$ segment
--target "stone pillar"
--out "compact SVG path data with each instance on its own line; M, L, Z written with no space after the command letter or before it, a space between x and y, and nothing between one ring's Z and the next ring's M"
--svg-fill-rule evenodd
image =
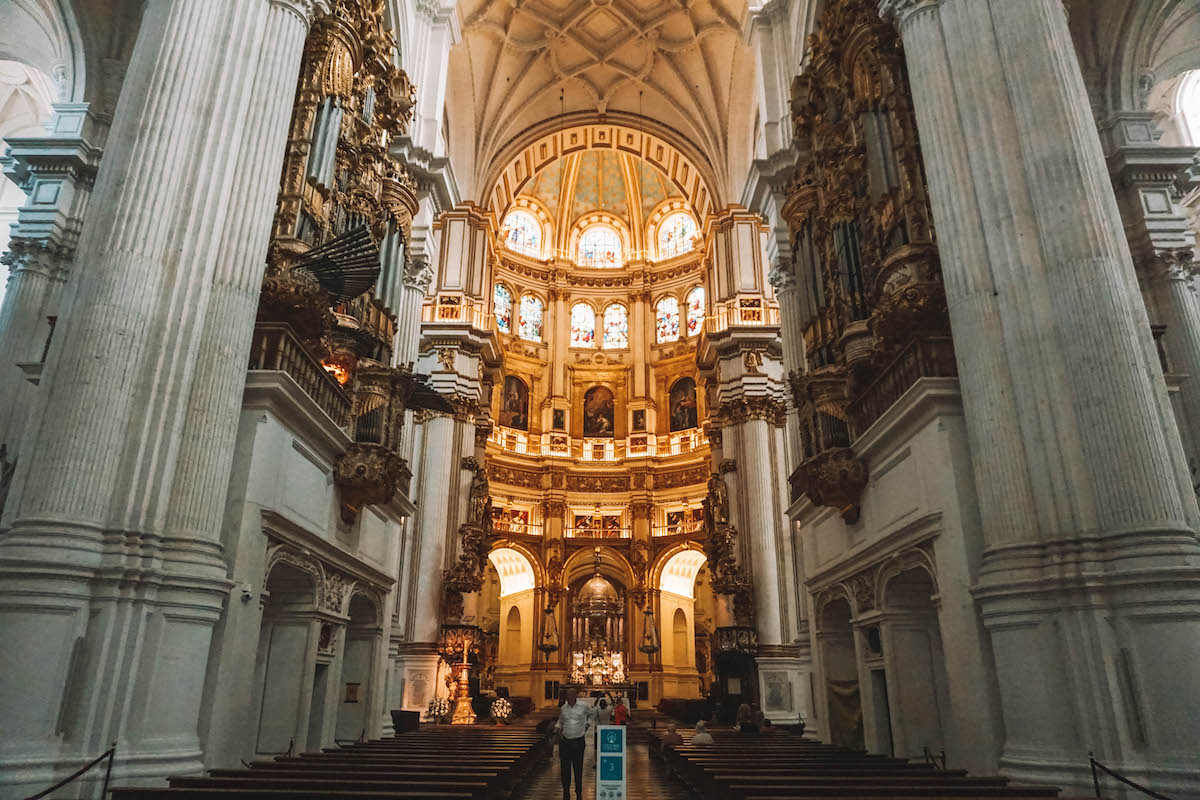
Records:
M92 112L88 103L54 105L54 115L47 124L48 136L7 139L8 153L2 158L7 176L24 189L28 197L19 214L4 262L10 269L7 289L0 311L0 394L0 444L5 446L10 463L17 459L36 390L18 364L35 365L42 361L52 330L46 318L58 315L61 289L67 279L95 179L107 128Z
M566 399L566 386L567 358L571 325L569 305L570 295L566 290L553 286L549 292L543 331L550 354L550 394L552 399ZM548 430L552 427L548 421L543 427Z
M648 290L632 293L630 298L629 321L629 344L633 362L631 403L636 400L644 401L640 407L645 407L645 401L649 399L649 385L647 363L647 355L654 340L654 329L653 314L650 310L651 297ZM652 415L647 411L647 426L653 426Z
M397 332L394 353L394 362L399 365L417 362L421 332L421 323L424 300L433 279L433 274L427 262L422 259L413 259L404 269L404 275L395 310L397 317Z
M271 5L253 0L173 0L147 4L77 252L75 269L64 293L64 312L43 376L44 409L14 483L15 522L0 543L0 612L10 637L0 676L0 706L9 710L0 773L4 795L41 787L119 741L114 779L147 781L171 774L198 772L202 765L197 730L211 634L230 588L218 544L163 541L198 348L209 303L218 245L231 218L231 199L241 151L258 147L260 131L246 125L252 106L270 99L251 96ZM259 173L272 188L278 175Z
M424 422L423 447L421 451L421 475L416 494L416 503L418 510L414 559L419 587L413 596L411 639L415 642L433 643L437 641L441 622L442 570L448 567L446 552L453 522L457 515L450 506L448 497L453 483L457 483L460 454L455 446L455 419L447 414L430 414Z
M234 172L227 224L216 246L216 267L211 281L208 310L196 352L195 381L189 400L179 456L178 473L167 516L170 545L182 551L196 546L197 540L218 543L238 430L246 371L236 367L248 361L279 185L264 177L278 173L282 167L299 68L315 0L270 0L256 63L251 67L254 77L243 135L245 145L239 149Z
M984 535L983 561L975 592L992 639L1006 736L999 766L1012 777L1080 790L1091 785L1086 751L1132 778L1170 794L1196 784L1197 764L1178 754L1174 742L1200 739L1200 723L1177 699L1200 694L1200 674L1179 666L1200 656L1200 546L1195 535L1196 504L1152 341L1082 77L1060 0L882 0L882 11L897 22L904 43L938 234Z

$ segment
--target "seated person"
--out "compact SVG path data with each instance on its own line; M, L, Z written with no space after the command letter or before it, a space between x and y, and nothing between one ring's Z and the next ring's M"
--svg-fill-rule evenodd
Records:
M713 737L707 731L704 721L701 720L696 723L695 732L691 741L691 745L702 746L706 746L714 744Z
M683 744L684 741L681 735L677 732L677 725L673 722L667 725L667 732L661 739L661 744L663 748L671 747Z
M760 733L769 735L776 733L778 729L772 724L770 720L764 718L763 723L760 729Z

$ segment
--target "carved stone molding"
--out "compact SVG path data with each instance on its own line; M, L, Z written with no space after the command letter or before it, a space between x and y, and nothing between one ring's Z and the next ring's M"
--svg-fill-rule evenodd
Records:
M480 464L476 458L472 456L461 458L460 467L464 471L477 472L480 468Z
M861 496L868 482L868 468L866 462L856 456L850 448L838 447L828 449L802 463L793 476L793 483L798 494L806 494L815 505L837 508L850 525L857 521Z
M356 442L351 444L334 465L334 481L339 490L343 520L351 524L364 505L385 505L391 502L397 491L406 486L411 474L406 462L394 451L384 445Z

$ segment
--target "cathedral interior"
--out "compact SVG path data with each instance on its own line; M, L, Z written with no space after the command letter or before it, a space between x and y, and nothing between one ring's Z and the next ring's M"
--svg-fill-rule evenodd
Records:
M113 781L132 787L398 734L404 719L476 727L555 711L568 688L625 695L636 710L732 724L743 703L815 741L1062 789L1065 796L1091 794L1095 761L1175 800L1200 797L1200 285L1200 0L77 0L0 0L0 719L0 798L29 797L109 751ZM92 797L101 778L92 770L66 790Z

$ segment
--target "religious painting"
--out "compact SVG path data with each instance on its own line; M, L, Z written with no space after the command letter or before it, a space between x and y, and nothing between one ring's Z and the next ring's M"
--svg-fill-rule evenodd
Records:
M636 432L641 432L646 430L646 413L644 409L635 409L632 413L632 429Z
M692 429L698 427L698 407L695 381L691 378L682 378L673 384L669 393L670 432L674 432Z
M565 409L553 409L552 414L552 428L555 430L565 430Z
M614 436L615 404L613 392L608 388L601 386L596 386L589 389L584 395L583 412L583 430L584 436Z
M520 379L511 375L506 377L499 416L499 425L524 431L528 431L529 419L529 403L528 386Z

